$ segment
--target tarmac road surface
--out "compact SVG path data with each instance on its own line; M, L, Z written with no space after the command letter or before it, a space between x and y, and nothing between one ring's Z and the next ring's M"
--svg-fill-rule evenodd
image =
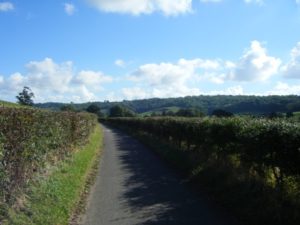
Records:
M233 224L228 222L204 200L199 195L194 193L168 166L153 153L135 139L115 129L109 127L103 126L104 134L104 144L103 151L96 182L92 188L88 201L87 211L83 218L83 225L172 225L220 225Z

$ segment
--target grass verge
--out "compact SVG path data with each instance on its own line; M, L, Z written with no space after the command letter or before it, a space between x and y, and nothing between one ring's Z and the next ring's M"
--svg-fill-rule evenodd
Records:
M102 132L100 126L96 126L95 131L90 136L89 143L74 153L73 156L63 162L46 178L40 179L34 183L30 184L23 203L22 204L23 206L16 209L11 209L9 213L10 217L4 224L21 225L25 224L30 225L38 224L49 225L64 225L68 224L74 210L78 210L78 205L81 200L82 193L86 191L86 183L90 174L99 158L100 149L102 144Z

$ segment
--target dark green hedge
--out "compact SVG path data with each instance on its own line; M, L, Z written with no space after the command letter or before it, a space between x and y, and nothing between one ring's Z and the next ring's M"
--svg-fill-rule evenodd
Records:
M275 169L277 178L281 180L281 176L300 175L300 125L282 120L251 119L233 118L194 119L152 118L142 119L138 118L115 118L108 121L117 125L122 125L146 132L163 139L178 145L184 145L191 150L200 152L209 150L209 154L215 157L221 157L225 155L236 154L240 156L241 162L245 164L255 166L258 172L262 172L264 167L271 167Z
M47 163L52 163L61 160L71 152L76 145L83 144L94 127L97 123L97 119L94 115L85 113L59 112L54 112L31 109L28 108L20 109L0 107L0 204L5 204L14 201L14 195L19 190L38 172L42 171Z

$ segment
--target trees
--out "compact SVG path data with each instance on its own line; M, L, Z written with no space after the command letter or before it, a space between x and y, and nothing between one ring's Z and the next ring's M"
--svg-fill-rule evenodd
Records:
M92 104L87 107L86 111L91 113L98 114L100 110L100 107L95 104Z
M232 117L233 115L233 113L220 109L217 109L213 111L211 115L213 116L220 117Z
M25 105L32 106L34 103L32 99L33 97L34 99L34 94L29 87L25 86L23 89L23 91L19 93L16 97L18 99L18 103L22 105Z
M203 117L205 114L201 111L198 109L194 108L191 108L187 109L180 109L176 114L176 116L187 117Z
M60 107L61 112L62 111L64 111L75 112L76 110L73 104L66 104Z
M125 107L120 105L115 105L117 106L113 106L110 110L110 117L131 117L135 116L135 113L129 109Z
M123 110L121 106L117 105L115 106L113 106L110 110L110 117L122 117L123 115Z
M87 112L96 114L98 117L104 117L105 115L106 114L102 113L100 108L97 104L93 103L94 104L89 105L86 109Z

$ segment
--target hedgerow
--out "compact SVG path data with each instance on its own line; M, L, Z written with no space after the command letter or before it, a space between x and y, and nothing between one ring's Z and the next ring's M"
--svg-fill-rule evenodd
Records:
M97 123L97 119L94 115L85 113L61 112L55 112L45 111L27 108L22 108L21 109L0 107L0 210L0 220L5 212L4 206L12 205L16 198L18 192L39 172L43 172L46 165L54 163L64 158L71 153L75 146L83 144Z
M170 159L172 154L179 154L176 164L186 169L189 174L194 174L196 178L201 180L201 186L205 186L207 181L209 191L216 190L225 198L228 205L234 205L236 211L245 210L240 214L253 224L297 224L300 220L300 124L281 119L276 120L244 118L236 117L234 118L209 118L195 119L173 118L111 118L106 120L111 124L145 134L159 142L167 143L173 150L168 153Z

